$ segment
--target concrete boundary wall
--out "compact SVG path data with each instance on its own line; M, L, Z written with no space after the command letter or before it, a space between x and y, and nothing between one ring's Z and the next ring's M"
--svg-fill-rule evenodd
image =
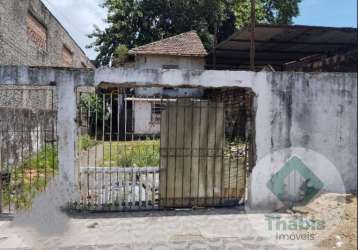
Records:
M161 70L145 70L100 68L94 73L89 71L42 68L36 68L0 66L0 84L36 84L45 85L59 81L64 82L57 87L65 86L66 75L71 74L73 87L77 86L107 84L119 86L162 87L203 87L208 88L231 87L243 87L252 89L256 96L256 136L255 140L257 161L261 159L268 154L280 149L291 147L301 147L313 150L321 154L331 161L339 171L347 191L357 190L357 73L315 73L271 72L219 71ZM70 117L66 116L67 126L63 131L72 133L75 123ZM253 193L251 198L265 200L265 194ZM67 86L63 96L72 98L71 87ZM61 113L66 109L72 104L72 101L63 104ZM68 155L73 153L67 150ZM255 169L252 175L254 180Z
M150 70L118 69L103 68L96 71L95 77L96 83L113 84L125 86L169 86L174 87L187 86L211 88L224 87L243 87L252 89L256 96L256 143L257 161L266 155L280 149L291 147L301 147L310 149L322 154L326 157L339 169L347 191L357 190L357 107L357 73L322 73L268 72L222 71Z

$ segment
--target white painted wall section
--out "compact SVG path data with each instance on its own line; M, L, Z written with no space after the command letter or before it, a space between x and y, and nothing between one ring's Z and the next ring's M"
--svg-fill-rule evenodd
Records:
M135 129L134 133L137 134L146 134L144 135L159 134L160 132L160 123L158 122L152 122L151 117L151 110L152 106L151 102L145 101L135 101L134 104L135 109L134 110L134 117Z
M204 57L175 56L155 55L137 55L136 58L136 64L135 64L137 69L162 69L164 65L178 66L178 69L202 70L203 70L205 65L205 61Z

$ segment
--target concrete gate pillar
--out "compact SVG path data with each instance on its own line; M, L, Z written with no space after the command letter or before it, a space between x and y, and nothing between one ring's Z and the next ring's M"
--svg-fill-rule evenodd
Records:
M72 187L74 187L76 183L75 172L75 153L76 131L76 91L74 74L64 71L60 71L56 73L57 103L58 101L57 112L57 125L58 147L58 155L60 176L61 180L67 183Z

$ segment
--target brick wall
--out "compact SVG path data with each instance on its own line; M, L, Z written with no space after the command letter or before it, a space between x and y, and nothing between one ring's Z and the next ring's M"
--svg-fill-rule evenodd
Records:
M0 64L9 65L49 66L58 67L70 66L78 68L89 67L93 67L84 53L53 15L49 11L40 0L0 0ZM72 60L67 56L72 54ZM67 54L64 55L65 50Z

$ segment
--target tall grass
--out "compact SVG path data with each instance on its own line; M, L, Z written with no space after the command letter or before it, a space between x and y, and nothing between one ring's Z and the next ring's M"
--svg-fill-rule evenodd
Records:
M147 140L145 141L119 142L112 142L112 147L109 143L105 143L104 150L105 148L104 157L105 166L109 166L132 167L148 167L159 166L160 160L160 146L158 140Z
M10 180L5 182L3 188L3 202L4 206L14 206L17 208L27 208L31 206L32 201L37 194L45 190L47 185L51 180L55 176L58 174L58 158L56 145L46 145L39 151L28 158L23 160L21 164L10 166L5 168L10 176Z
M84 135L79 137L79 146L80 150L87 150L99 144L100 142L93 139L88 135Z

